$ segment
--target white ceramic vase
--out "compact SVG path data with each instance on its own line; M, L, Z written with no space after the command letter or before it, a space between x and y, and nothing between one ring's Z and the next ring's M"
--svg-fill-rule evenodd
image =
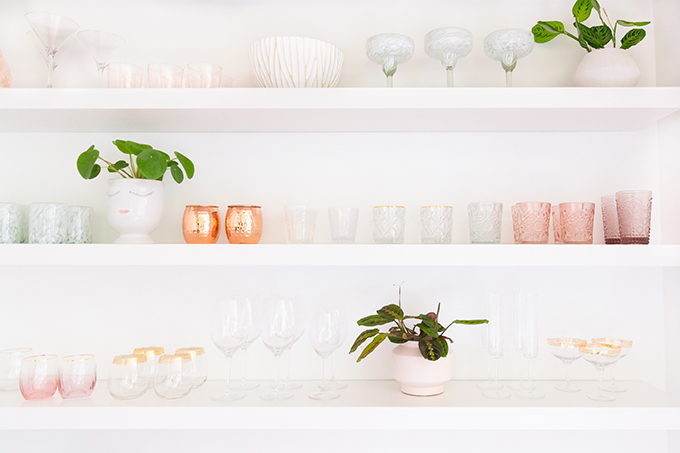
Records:
M433 361L423 358L419 350L417 342L408 341L394 348L392 352L392 377L400 383L402 392L409 395L420 396L434 396L444 392L445 384L453 378L453 362L450 356Z
M108 181L107 200L107 218L111 227L121 235L113 243L144 244L153 242L149 235L158 227L161 221L163 212L163 181L136 179L113 179Z
M584 56L577 68L573 78L574 84L579 87L633 87L637 85L641 73L639 68L635 61L626 50L618 48L608 48L604 49L595 49Z

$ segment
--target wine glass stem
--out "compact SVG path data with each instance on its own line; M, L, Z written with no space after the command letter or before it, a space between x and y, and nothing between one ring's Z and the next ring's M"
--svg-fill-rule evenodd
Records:
M387 86L388 88L392 88L393 86L393 76L387 76Z
M288 385L289 379L290 359L290 350L288 350L284 353L286 354L284 362L284 386Z
M243 348L243 373L241 378L241 382L242 386L245 386L246 381L247 361L247 348Z
M519 383L521 387L521 385L523 381L524 373L524 360L525 360L523 355L520 356L519 369Z
M610 385L613 389L614 388L616 387L615 380L615 375L614 371L615 369L615 365L614 363L611 367L610 372Z
M52 78L54 70L54 53L50 51L48 51L48 71L47 84L47 88L52 88Z
M332 353L329 357L330 378L329 382L332 383L336 381L336 380L334 372L333 360L333 356Z
M451 65L450 67L446 67L447 77L447 87L453 87L454 85L453 72L453 68Z
M512 71L506 71L506 87L512 87Z
M323 356L322 359L322 390L324 391L328 390L329 386L329 384L326 371L327 367L328 356Z
M276 356L275 354L275 375L274 394L278 393L279 389L279 380L280 360L281 354L277 354Z
M488 373L488 381L490 385L493 381L493 365L494 359L490 356L489 355L487 363Z
M227 362L227 370L226 385L226 389L225 393L228 394L230 393L230 388L231 368L231 355L225 354L225 355Z
M531 360L528 360L527 368L528 384L528 388L529 390L533 389L532 369L531 368Z
M565 367L565 385L566 387L570 387L570 378L569 373L571 362L566 362L564 363Z
M100 87L104 87L104 72L105 66L98 66L98 69L100 81Z
M494 358L493 361L492 367L492 371L494 383L494 388L498 389L499 385L498 378L498 358Z

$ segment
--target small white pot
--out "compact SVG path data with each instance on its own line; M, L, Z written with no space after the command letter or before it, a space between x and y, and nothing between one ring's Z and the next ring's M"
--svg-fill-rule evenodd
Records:
M595 49L584 56L577 68L573 78L574 84L579 87L632 87L636 86L639 80L641 72L634 59L630 56L628 52L619 48L606 48L604 49Z
M453 362L450 356L433 361L423 358L419 350L417 342L409 341L394 348L392 352L392 377L400 383L402 392L409 395L420 396L434 396L444 392L445 384L453 378Z
M107 198L107 219L112 228L121 235L113 243L129 243L136 244L153 243L149 235L158 227L161 221L163 212L163 181L136 179L113 179L108 181Z

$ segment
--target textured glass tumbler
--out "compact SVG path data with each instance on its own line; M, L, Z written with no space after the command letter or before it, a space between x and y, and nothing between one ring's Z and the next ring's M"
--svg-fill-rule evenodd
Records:
M222 67L214 63L202 62L192 62L187 67L187 71L188 87L193 88L218 88L221 86L222 74Z
M555 244L565 243L562 236L562 227L560 215L560 211L559 206L552 205L551 209L552 219L552 229Z
M601 196L601 203L603 223L604 235L605 244L621 244L617 208L615 195Z
M285 213L286 240L288 244L309 244L313 243L316 220L316 208L309 206L285 206Z
M24 358L28 356L32 352L32 348L17 348L13 349L0 350L0 391L8 391L19 390L19 380L22 363Z
M183 69L176 65L168 63L152 63L147 66L148 76L148 86L151 88L181 88L183 81Z
M263 230L263 220L261 207L253 205L233 205L228 207L225 222L226 233L229 243L236 244L256 244L260 241Z
M58 389L60 394L63 399L72 399L89 397L93 391L97 381L95 356L90 354L67 355L61 359L58 384Z
M652 191L621 191L616 193L617 212L618 216L621 244L649 244L651 219L652 201Z
M23 238L24 224L24 213L22 205L10 203L2 203L0 206L0 243L6 244L15 243L21 243Z
M215 244L219 238L220 230L220 223L219 210L218 206L192 205L186 205L182 222L184 240L188 244Z
M470 239L471 243L483 244L486 243L500 243L501 239L502 215L503 204L499 202L473 202L468 205L469 231Z
M440 244L452 242L452 218L453 208L450 206L423 206L420 211L421 221L421 241L425 244Z
M384 244L400 244L404 242L405 232L405 207L401 206L375 206L373 209L373 216L374 226L373 235L375 243Z
M92 243L92 219L93 207L71 206L68 210L67 239L66 242L70 244L88 244Z
M42 399L51 397L55 394L58 384L58 364L57 355L50 354L44 355L37 355L24 358L21 368L20 375L20 390L24 399L29 400Z
M64 204L41 203L39 204L31 204L29 207L29 243L46 244L62 244L66 242L68 225L68 206Z
M359 212L359 209L354 207L332 207L328 209L332 242L336 244L355 244Z
M594 220L595 204L590 202L569 202L569 203L559 203L559 211L560 225L562 240L565 244L593 244L593 226Z
M112 63L107 66L107 86L110 88L142 88L143 73L143 69L137 65L126 63Z
M551 208L551 204L544 202L522 202L516 204L513 208L513 225L516 243L525 244L548 244L549 231Z

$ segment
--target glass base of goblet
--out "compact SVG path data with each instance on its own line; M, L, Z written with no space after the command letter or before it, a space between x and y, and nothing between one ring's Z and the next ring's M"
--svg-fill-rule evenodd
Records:
M285 391L275 389L273 392L265 394L259 395L262 399L270 401L279 401L288 399L293 397L293 393Z
M211 400L218 402L226 402L235 401L244 398L245 394L241 392L229 390L225 392L211 396Z
M534 389L530 390L522 390L517 392L517 396L520 398L525 399L540 399L545 398L545 394L542 392L541 392Z
M494 399L506 399L511 397L511 393L506 390L505 390L501 388L497 389L491 389L487 390L482 393L484 397Z
M286 383L280 383L278 387L279 390L293 390L301 388L303 386L302 383L294 382L288 382ZM274 383L273 385L272 383L272 388L276 389L277 388Z
M526 381L518 381L520 382L515 382L508 385L508 388L512 390L518 391L525 390L531 390L535 389L535 386L531 385Z
M615 400L615 397L607 395L600 393L596 394L594 394L588 395L588 399L589 398L596 401L603 402L611 402Z
M241 382L237 382L230 385L230 389L239 390L251 390L259 387L260 384L255 382L247 381L244 382L240 381Z
M343 389L348 387L348 384L344 382L340 381L329 381L327 386L326 387L327 389L332 390L338 390ZM318 387L322 388L321 385Z
M341 395L339 393L331 390L325 390L321 389L323 390L311 394L308 396L312 399L321 400L328 400L337 398Z
M624 388L616 385L607 384L609 385L604 385L601 387L603 391L617 393L622 393L627 391L628 390Z
M500 389L504 387L501 383L496 384L495 382L491 381L482 381L477 384L477 388L481 390L495 390Z
M563 382L555 386L555 388L560 391L567 392L577 392L581 390L581 388L571 383L570 383Z

